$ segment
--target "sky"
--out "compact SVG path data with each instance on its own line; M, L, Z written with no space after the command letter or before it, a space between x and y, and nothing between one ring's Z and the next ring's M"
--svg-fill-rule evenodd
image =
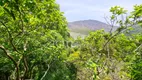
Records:
M71 22L81 20L89 20L87 19L98 20L104 22L105 22L104 16L109 16L112 14L109 11L109 10L112 6L116 6L117 5L123 7L129 11L132 11L133 9L133 5L138 4L142 4L142 0L56 0L56 2L60 5L60 9L63 13L64 11L64 16L66 17L68 22Z

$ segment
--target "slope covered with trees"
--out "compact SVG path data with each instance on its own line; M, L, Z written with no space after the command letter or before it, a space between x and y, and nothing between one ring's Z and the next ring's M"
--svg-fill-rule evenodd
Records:
M138 34L127 36L122 32L128 31L128 34L133 25L137 25L142 26L141 20L142 14L142 5L135 5L132 13L128 16L126 16L127 11L119 6L115 6L110 9L112 16L110 17L110 21L120 26L116 31L112 32L113 31L105 32L104 30L100 30L92 32L83 39L79 37L75 40L71 38L68 29L66 20L62 13L60 12L59 5L55 3L55 0L1 0L0 3L0 80L24 80L28 79L41 80L141 80L142 78L142 34ZM111 28L115 27L114 24L110 24ZM121 18L123 15L123 19Z

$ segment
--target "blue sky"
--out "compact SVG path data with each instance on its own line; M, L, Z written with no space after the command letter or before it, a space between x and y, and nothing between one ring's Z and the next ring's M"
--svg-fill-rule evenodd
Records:
M105 22L104 17L104 15L108 16L112 15L109 12L110 7L113 6L117 5L121 6L130 11L134 10L133 9L133 5L138 4L142 4L142 0L56 0L56 1L60 6L61 11L64 12L64 16L66 17L69 22L80 20L84 20L91 19L97 20Z

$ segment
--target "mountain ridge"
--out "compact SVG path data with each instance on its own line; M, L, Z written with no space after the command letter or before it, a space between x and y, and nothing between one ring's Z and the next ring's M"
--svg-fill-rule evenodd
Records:
M75 38L78 36L84 37L85 36L89 34L89 32L95 31L98 30L103 29L107 32L110 31L111 27L107 24L103 22L96 20L88 19L90 20L82 20L70 22L68 22L68 26L70 31L71 36Z
M111 30L111 26L103 22L96 20L88 19L90 20L82 20L70 22L68 23L68 27L70 31L70 33L73 38L77 38L79 36L84 37L88 35L89 33L90 32L102 29L104 29L104 31L109 32ZM133 26L134 29L130 31L130 34L135 33L142 33L142 28L141 28L138 26ZM114 31L119 27L117 26L115 26L113 30Z
M82 28L87 29L91 31L100 30L98 29L103 29L108 32L111 28L109 25L103 22L97 20L93 20L89 19L90 20L82 20L71 22L69 22L68 26L71 31L73 31L79 28Z

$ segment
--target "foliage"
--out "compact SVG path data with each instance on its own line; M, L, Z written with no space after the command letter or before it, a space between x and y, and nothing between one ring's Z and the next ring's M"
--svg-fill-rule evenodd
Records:
M47 74L54 75L55 75L55 72L59 72L55 76L48 76L54 78L60 77L64 78L68 75L69 71L67 72L68 68L64 62L66 56L66 52L64 44L62 44L65 40L69 40L69 35L67 27L67 23L65 19L59 9L59 5L55 4L55 0L7 0L1 0L0 5L0 53L1 51L0 58L1 56L0 63L0 72L6 76L10 77L10 78L15 80L24 79L44 79L45 76L42 76L47 72L45 71L50 72ZM60 74L59 71L63 71ZM65 70L66 74L63 74ZM61 76L59 75L64 75L65 76ZM57 67L62 67L60 68Z
M132 34L127 36L126 32L129 33L134 25L141 25L142 10L142 5L135 5L133 10L129 16L126 16L127 10L119 6L115 6L110 9L111 14L110 19L112 28L115 28L114 23L120 27L115 31L106 32L103 30L99 30L94 32L90 32L90 34L83 39L79 37L74 41L70 36L67 28L67 24L66 20L63 16L59 9L59 5L55 4L55 0L7 0L1 0L0 3L0 79L5 80L9 79L14 80L23 80L27 79L44 80L48 80L46 79L53 80L140 80L142 75L142 43L142 34Z
M105 80L130 80L128 79L140 80L142 71L141 70L141 50L142 44L141 39L142 34L136 33L133 36L132 32L131 35L127 36L126 32L129 33L135 25L141 23L140 17L135 18L131 16L137 16L137 14L134 14L136 10L140 10L139 8L132 12L131 15L127 16L124 14L127 14L127 11L119 6L115 6L110 9L110 12L112 12L112 16L110 16L110 21L114 23L112 24L111 25L113 29L115 27L114 24L119 25L119 27L116 31L108 33L103 30L99 30L94 32L91 32L88 36L83 39L82 40L79 36L78 39L74 41L74 43L76 46L72 48L73 50L74 51L70 54L69 61L71 62L76 66L77 70L77 78L80 80ZM136 5L134 8L141 6L142 5ZM77 54L75 53L78 52L77 56L72 56ZM81 76L85 76L86 77L81 77ZM138 14L139 16L141 15L139 14ZM123 18L120 17L124 16L123 17ZM85 71L87 72L82 72Z

